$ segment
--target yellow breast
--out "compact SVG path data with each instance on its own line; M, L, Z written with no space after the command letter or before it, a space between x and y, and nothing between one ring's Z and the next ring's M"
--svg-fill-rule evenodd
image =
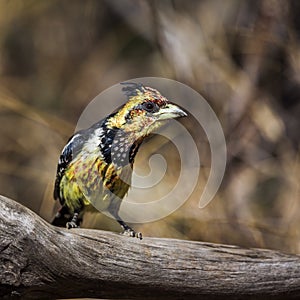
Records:
M88 205L92 204L94 206L99 210L106 210L110 205L119 206L122 200L128 191L131 181L132 170L130 165L123 168L117 168L112 164L107 164L97 156L90 155L86 157L79 157L70 164L63 177L60 184L61 192L66 202L66 204L72 211L81 206L81 203Z

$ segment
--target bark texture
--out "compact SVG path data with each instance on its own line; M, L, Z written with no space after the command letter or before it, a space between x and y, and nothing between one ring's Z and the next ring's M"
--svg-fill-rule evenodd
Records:
M28 209L13 200L0 196L0 297L7 298L13 297L44 299L86 297L120 299L193 299L197 298L214 299L263 299L271 297L275 299L300 299L300 257L269 250L257 249L244 249L234 246L180 240L145 237L142 241L110 232L96 230L78 229L69 230L52 226Z

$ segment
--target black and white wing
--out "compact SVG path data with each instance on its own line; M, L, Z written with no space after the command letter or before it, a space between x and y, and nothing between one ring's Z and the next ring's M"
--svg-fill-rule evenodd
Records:
M63 149L58 162L56 177L54 188L54 192L53 195L55 200L59 199L60 203L63 205L65 201L60 195L61 195L60 190L60 183L63 176L70 163L71 163L76 154L83 146L86 140L86 134L84 134L84 130L75 134L71 137L66 145Z

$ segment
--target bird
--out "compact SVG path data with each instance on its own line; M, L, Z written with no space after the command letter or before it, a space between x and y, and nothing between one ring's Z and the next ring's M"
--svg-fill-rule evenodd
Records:
M125 223L119 215L120 206L130 187L135 157L142 142L154 132L168 122L168 120L187 116L186 112L179 106L171 102L156 89L136 82L121 82L122 90L128 100L121 107L90 127L76 132L68 141L61 153L58 162L53 196L55 200L59 200L61 207L51 224L58 226L65 226L69 229L80 227L85 211L94 210L100 210L109 214L121 225L124 235L142 239L142 233L137 232Z

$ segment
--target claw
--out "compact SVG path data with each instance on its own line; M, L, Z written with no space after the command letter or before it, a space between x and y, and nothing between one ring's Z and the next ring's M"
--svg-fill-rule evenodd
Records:
M138 232L134 235L141 240L142 240L143 236L142 238L142 233L140 232Z
M79 213L77 212L75 212L71 221L66 223L66 228L68 229L75 228L79 228L80 221L79 217Z
M79 227L75 222L71 221L66 223L66 228L68 229L75 228L79 228Z
M127 230L124 230L122 234L130 237L135 237L140 239L141 241L142 239L142 233L138 232L133 231L135 230L129 229L125 229Z
M138 233L136 232L123 221L119 219L117 219L117 220L123 229L124 230L122 234L125 235L129 236L130 237L135 237L140 239L141 241L142 239L142 233L138 232Z

